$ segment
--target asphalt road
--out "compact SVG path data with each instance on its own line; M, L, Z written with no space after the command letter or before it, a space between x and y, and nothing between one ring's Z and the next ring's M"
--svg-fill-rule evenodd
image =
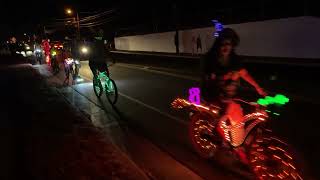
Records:
M167 153L174 159L205 179L239 179L244 178L233 173L215 162L203 160L193 152L188 139L187 128L188 123L186 113L173 111L170 107L170 103L177 97L187 97L189 88L199 86L199 82L196 78L162 70L157 70L149 67L126 65L128 64L116 64L110 68L111 72L111 76L117 84L120 96L117 104L115 110L119 116L138 131L141 135L145 137L163 151ZM319 138L318 129L318 118L316 112L319 107L317 102L304 101L300 99L295 99L291 98L290 104L281 110L281 115L273 120L271 124L276 134L291 144L297 151L297 155L303 160L303 164L307 165L306 173L316 174L315 172L319 167L318 162L320 159L318 153L320 149L317 143ZM92 89L92 84L89 82L73 86L78 93L98 104L102 104L97 99ZM81 74L89 80L92 78L89 68L84 64L81 69ZM156 163L157 158L153 159ZM299 97L304 96L301 93Z

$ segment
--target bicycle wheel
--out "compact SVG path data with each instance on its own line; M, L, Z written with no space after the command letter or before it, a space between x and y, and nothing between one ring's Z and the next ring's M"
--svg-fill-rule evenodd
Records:
M294 158L293 154L288 144L287 144L276 137L272 136L269 132L265 131L258 135L249 150L249 154L250 164L254 172L258 179L269 179L274 178L287 179L291 179L298 180L303 179L301 176L301 172L299 167L297 167L297 163Z
M114 81L115 80L109 79L106 82L105 87L106 85L106 95L108 100L110 104L114 105L117 101L118 97L118 92L117 87Z
M100 98L103 92L103 87L101 82L100 79L94 78L93 79L93 88L95 93L98 98Z

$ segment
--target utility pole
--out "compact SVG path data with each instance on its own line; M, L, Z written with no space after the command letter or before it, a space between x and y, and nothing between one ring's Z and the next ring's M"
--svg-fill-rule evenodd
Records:
M176 3L174 3L173 6L173 14L174 18L175 30L174 42L176 47L176 53L178 54L180 53L179 48L179 32L178 17L178 9Z
M309 5L308 0L304 0L306 1L303 1L303 12L304 16L307 16L309 14L308 11Z
M77 37L80 41L80 21L79 14L77 11L76 16L77 21L76 19L77 23Z
M260 0L259 4L260 2L259 7L260 5L260 18L263 19L264 19L265 15L265 4L264 0Z

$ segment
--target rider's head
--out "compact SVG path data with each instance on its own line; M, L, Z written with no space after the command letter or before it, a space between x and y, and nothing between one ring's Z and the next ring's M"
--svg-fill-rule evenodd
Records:
M233 29L229 28L225 28L219 33L219 37L216 40L216 41L218 48L218 52L219 56L228 56L233 52L234 48L238 45L240 40L239 41L239 37L237 34Z
M235 31L233 29L229 28L226 28L219 32L219 36L216 38L214 43L210 50L207 53L204 59L205 60L205 64L209 64L215 61L221 57L229 57L235 54L234 49L235 51L235 48L239 43L240 42L239 37ZM230 58L221 58L225 60Z
M92 29L91 32L92 30L91 35L91 40L94 41L99 40L103 40L103 30L101 29Z

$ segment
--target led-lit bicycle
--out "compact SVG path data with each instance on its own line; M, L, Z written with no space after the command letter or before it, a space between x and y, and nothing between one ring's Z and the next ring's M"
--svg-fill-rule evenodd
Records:
M107 72L99 72L98 70L98 74L97 76L93 78L93 88L95 93L98 98L100 98L104 91L106 94L106 96L110 104L114 105L117 101L118 97L118 92L117 87L115 81L108 76Z
M244 120L241 122L233 124L228 116L224 115L222 108L216 105L203 103L197 104L184 99L178 98L173 101L171 105L174 109L183 109L190 113L189 130L189 135L191 143L196 153L206 159L214 159L230 166L240 161L245 169L256 179L262 180L267 179L290 179L299 180L303 179L301 175L301 169L294 157L290 145L276 137L268 127L267 122L272 119L270 115L280 115L269 110L270 106L280 106L289 102L289 99L282 95L277 95L274 97L267 96L265 99L259 99L257 103L248 102L240 99L233 99L236 103L241 103L247 113L243 116ZM234 169L239 171L241 166Z

